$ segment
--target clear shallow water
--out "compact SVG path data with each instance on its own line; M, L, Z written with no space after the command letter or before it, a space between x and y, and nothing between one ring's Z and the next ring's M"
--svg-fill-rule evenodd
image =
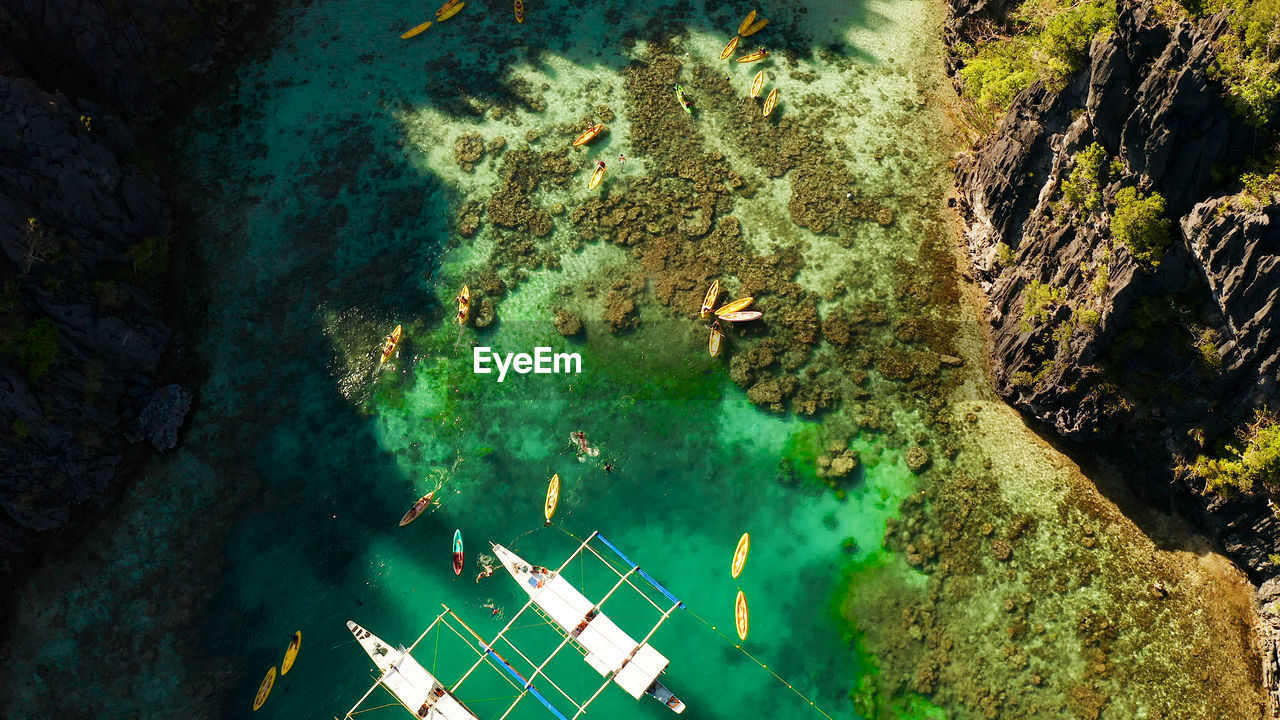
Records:
M174 137L176 193L194 212L195 229L180 267L207 303L190 328L208 375L179 451L152 463L127 496L120 523L99 527L79 554L33 579L14 636L55 628L55 643L11 653L33 667L15 691L23 715L40 716L62 671L86 678L64 701L104 717L245 717L264 670L278 661L293 630L303 629L303 650L258 717L326 718L344 711L365 689L371 665L343 627L352 618L392 642L410 642L446 602L483 634L497 631L482 603L518 607L518 589L500 574L476 584L474 559L489 539L514 545L529 561L555 566L576 544L542 522L541 501L552 472L565 481L556 524L581 537L598 528L689 604L654 639L672 663L665 681L690 705L686 717L822 717L697 620L699 616L731 636L733 597L740 585L752 605L748 649L836 718L876 715L848 696L868 678L884 690L878 717L941 717L918 693L933 694L951 717L984 717L996 691L1032 698L1004 716L1088 717L1092 693L1115 693L1106 717L1154 717L1162 687L1189 692L1242 669L1224 665L1202 681L1178 645L1209 646L1239 618L1199 618L1188 611L1197 592L1223 584L1193 558L1158 551L985 393L977 325L962 320L952 404L925 414L930 390L871 371L862 397L817 422L758 411L729 379L725 362L706 358L702 325L642 300L640 329L615 337L599 319L603 293L560 295L601 275L600 289L636 268L629 250L580 238L572 222L595 157L611 163L604 197L652 184L664 159L637 152L626 66L677 58L701 108L686 137L723 156L756 191L730 203L750 245L763 254L775 242L806 247L798 282L823 295L821 310L918 294L900 268L926 262L921 237L939 232L947 152L943 115L935 105L939 8L931 3L808 3L808 14L761 8L774 22L758 38L780 52L762 66L715 60L745 10L680 4L529 7L525 26L515 27L504 4L474 5L408 43L396 36L430 14L397 2L319 2L284 12L271 51L205 104ZM571 184L544 183L533 194L542 207L566 206L538 247L556 257L560 269L502 270L509 286L494 328L479 332L449 325L452 296L514 232L496 232L487 216L473 239L458 238L462 203L489 200L505 172L492 150L465 172L454 145L464 133L540 151L565 146L602 104L614 115L607 136L568 157L578 166ZM732 95L715 91L721 71L739 97L761 66L782 91L779 122L805 119L863 196L880 198L895 213L895 223L860 222L823 237L797 226L787 212L796 173L770 174L735 124ZM973 567L925 575L882 547L888 519L923 482L940 498L907 535L916 541L946 509L981 500L999 539L1015 516L1035 517L1010 566L997 565L980 521L962 532ZM516 352L541 344L583 353L583 375L493 378L470 373L472 343ZM1132 568L1168 567L1182 597L1150 614L1171 626L1195 617L1200 627L1162 634L1123 613L1148 586ZM1077 629L1086 608L1123 629L1106 647L1151 649L1136 672L1097 672L1098 642ZM812 478L813 459L833 437L849 442L862 464L841 498ZM1004 603L1065 572L1071 581L1024 618L1047 629L1012 643ZM666 717L666 709L607 690L591 713L610 718ZM437 512L397 529L400 514L457 460ZM594 690L597 675L568 653L552 675L577 694ZM1092 523L1103 540L1093 579L1080 582L1079 528ZM552 327L550 306L568 304L585 319L585 336L565 341ZM576 462L566 437L584 429L616 470ZM491 675L463 693L476 710L497 710L506 689ZM753 533L752 557L738 583L728 577L729 555L743 530ZM958 459L947 464L937 417L963 428L969 407L983 407L972 428L952 432ZM395 323L407 330L398 356L379 371L373 353ZM454 528L462 529L469 552L467 572L455 579L448 551ZM911 444L928 446L935 468L918 479L902 460ZM889 302L890 318L868 344L892 344L908 311ZM614 615L638 635L652 616L623 605ZM462 665L464 648L441 641L441 674ZM979 476L978 492L948 485L958 469ZM970 318L955 299L924 314ZM521 641L543 648L551 633L522 627ZM752 341L732 339L725 355L746 352ZM540 717L545 711L530 701L516 717ZM1011 643L1035 661L1009 662ZM84 577L83 587L66 592L66 577Z

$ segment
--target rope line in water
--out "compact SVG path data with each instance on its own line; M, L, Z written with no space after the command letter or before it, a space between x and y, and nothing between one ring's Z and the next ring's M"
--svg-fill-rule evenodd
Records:
M733 646L749 659L767 672L825 717L829 720L833 720L832 716L818 706L803 693L788 682L776 672L758 659L738 643L734 641L719 630L717 626L713 625L691 609L686 604L684 609L693 617L708 627L728 643ZM583 541L571 532L559 526L554 526L581 544Z
M717 627L686 607L690 615L708 627L727 642L732 645L750 660L768 672L775 678L829 720L833 720L833 718L803 693L788 682L777 673L759 660L747 650L720 631Z

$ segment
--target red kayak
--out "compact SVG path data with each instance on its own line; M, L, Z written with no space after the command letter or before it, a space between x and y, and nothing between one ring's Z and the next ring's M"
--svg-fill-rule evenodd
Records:
M464 556L462 538L460 530L455 530L453 542L453 567L455 574L460 576L464 565Z

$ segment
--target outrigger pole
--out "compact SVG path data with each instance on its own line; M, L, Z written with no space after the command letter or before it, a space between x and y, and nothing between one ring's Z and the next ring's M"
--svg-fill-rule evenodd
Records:
M491 656L510 676L517 680L520 684L514 684L524 692L529 692L537 699L553 714L560 720L568 720L537 688L533 686L532 679L526 680L500 656L471 628L458 616L443 604L446 613L453 617L463 628L475 638L482 651L480 660L459 679L450 692L454 692L479 664ZM519 701L519 696L512 706L500 717L505 718L514 708ZM572 699L557 686L558 690L573 703ZM574 702L581 712L582 708Z

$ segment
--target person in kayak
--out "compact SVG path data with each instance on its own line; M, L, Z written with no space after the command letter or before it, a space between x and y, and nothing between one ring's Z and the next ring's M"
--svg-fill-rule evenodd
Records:
M597 168L600 170L604 170L606 169L606 165L603 161L599 160L597 160Z

